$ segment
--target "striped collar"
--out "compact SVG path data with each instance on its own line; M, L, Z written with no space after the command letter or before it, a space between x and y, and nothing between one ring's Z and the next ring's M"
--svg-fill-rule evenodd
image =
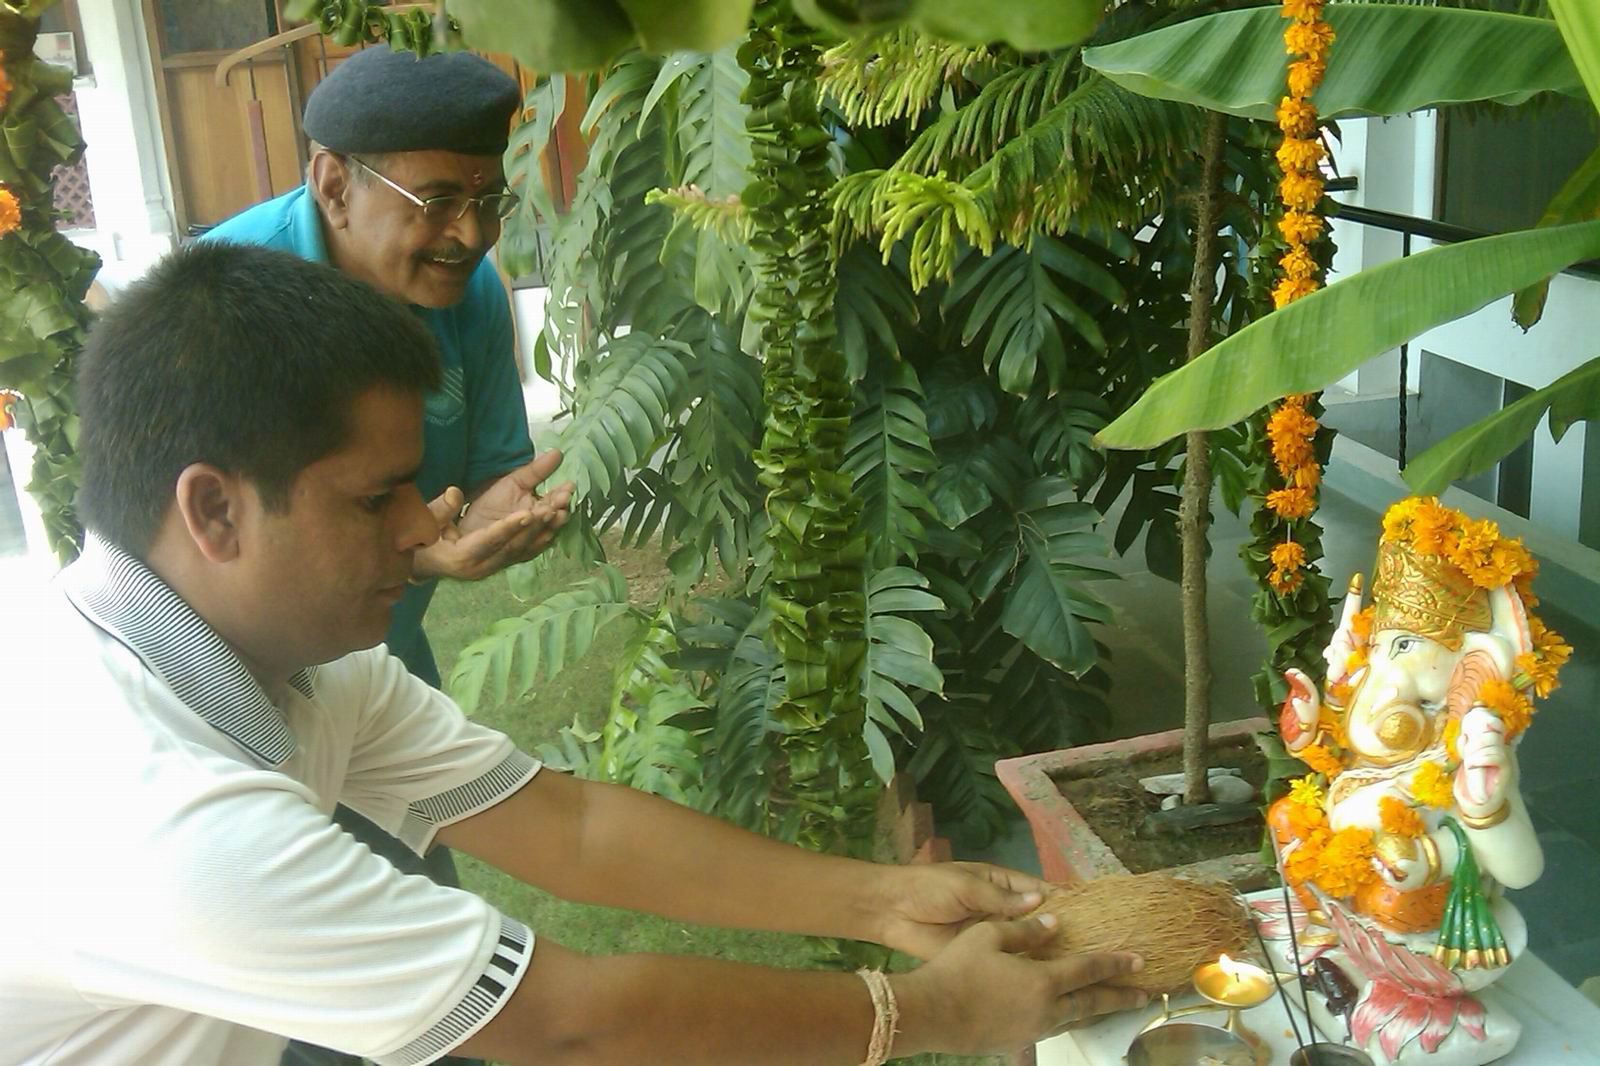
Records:
M232 648L181 598L141 561L91 531L80 558L62 572L61 579L67 598L92 622L129 649L196 714L269 766L278 767L295 753L297 743L278 709ZM315 666L295 673L288 681L304 698L314 698Z

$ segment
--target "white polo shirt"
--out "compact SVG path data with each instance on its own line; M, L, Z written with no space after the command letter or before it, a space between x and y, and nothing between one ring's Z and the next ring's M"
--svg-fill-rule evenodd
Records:
M335 803L344 802L422 852L439 827L486 808L523 786L540 767L500 733L475 725L442 694L415 679L380 646L301 673L269 697L226 644L166 585L134 558L94 537L40 604L10 604L0 684L0 810L6 811L5 867L0 873L0 1065L275 1066L289 1036L400 1066L429 1062L455 1047L495 1016L526 969L534 943L529 930L473 895L403 874L330 822Z

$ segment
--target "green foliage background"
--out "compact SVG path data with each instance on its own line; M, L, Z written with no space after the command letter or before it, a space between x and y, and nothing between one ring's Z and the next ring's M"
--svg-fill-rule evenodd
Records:
M19 200L21 227L0 238L0 389L16 390L24 398L11 409L36 450L28 488L39 504L50 546L64 563L77 556L83 533L74 508L79 466L75 454L77 422L71 387L75 362L91 315L82 303L100 263L97 256L77 247L56 231L50 178L55 167L75 163L85 149L74 121L63 112L55 97L71 92L71 72L35 60L32 53L41 15L55 0L0 3L0 62L11 88L0 110L0 184Z

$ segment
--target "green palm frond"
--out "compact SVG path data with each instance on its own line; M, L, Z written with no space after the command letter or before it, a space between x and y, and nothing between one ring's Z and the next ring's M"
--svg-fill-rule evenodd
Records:
M975 47L930 39L907 27L879 35L854 39L830 49L823 56L819 87L834 98L850 127L881 126L918 115L940 97L948 86L981 77L1008 60L983 46Z
M868 379L851 425L843 466L862 502L860 525L866 536L869 563L883 568L917 556L918 542L925 536L924 517L937 522L933 504L919 483L939 465L928 435L922 403L923 392L914 369L907 363L895 363L887 370Z
M713 313L728 305L741 306L751 281L748 245L749 221L738 199L750 179L751 148L743 125L749 109L740 97L749 80L730 47L711 54L677 53L665 62L641 109L641 128L661 103L669 152L667 166L673 191L651 190L646 202L667 204L680 213L667 240L692 256L695 300ZM674 255L676 246L663 251L664 258Z
M1068 673L1078 677L1094 667L1097 661L1096 646L1086 627L1088 622L1110 622L1110 609L1084 587L1086 582L1109 577L1107 570L1087 560L1109 558L1109 548L1092 528L1101 518L1092 506L1078 501L1069 483L1058 477L1040 478L1026 488L1017 510L1017 525L1021 549L1015 582L1006 594L1002 626L1042 658Z
M630 612L625 579L617 568L602 563L598 573L573 587L553 595L521 615L496 622L484 636L472 642L460 653L444 689L470 716L479 705L494 706L523 696L543 677L553 677L587 651L601 628Z
M972 100L946 113L919 132L916 139L895 164L893 168L927 174L955 171L957 162L986 158L1039 120L1046 110L1064 98L1076 85L1081 72L1077 49L1060 52L1039 63L1010 69L989 80ZM973 166L962 166L963 174Z
M1096 74L1090 76L961 180L892 169L861 171L840 181L833 192L836 245L878 233L880 251L887 255L898 241L909 240L912 283L917 290L939 278L949 278L964 245L973 245L987 255L999 239L1023 246L1034 234L1137 229L1164 208L1166 196L1198 142L1200 112L1193 107L1139 96Z
M1065 387L1070 365L1108 349L1099 324L1106 308L1124 303L1126 295L1119 280L1103 264L1062 238L1042 233L1028 249L1003 246L985 257L969 249L955 267L953 280L942 302L948 319L959 309L966 312L960 340L964 346L983 341L983 363L1006 392L1025 396L1039 390L1052 394Z
M942 611L946 604L929 590L929 579L909 567L892 566L869 574L866 589L867 656L862 673L863 698L866 706L864 733L873 769L880 780L887 782L896 770L888 733L904 737L908 728L921 731L924 722L909 689L942 695L944 678L934 662L934 642L922 626L906 614Z
M684 345L637 332L611 341L592 365L587 380L579 384L573 419L562 431L557 445L565 455L556 479L575 481L577 498L602 500L623 484L628 473L642 466L662 443L670 423L676 418L685 401L686 363L691 351Z
M852 383L861 381L876 359L901 359L901 334L911 332L918 324L920 309L909 287L903 256L893 256L889 262L881 262L863 247L855 245L846 251L837 263L838 287L835 299L835 314L839 345L845 358L847 379Z

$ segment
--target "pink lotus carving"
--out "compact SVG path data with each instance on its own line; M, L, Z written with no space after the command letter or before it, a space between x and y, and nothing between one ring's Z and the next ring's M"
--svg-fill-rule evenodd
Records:
M1476 1041L1485 1040L1485 1011L1481 1002L1466 993L1460 979L1429 955L1418 954L1401 945L1390 943L1380 932L1350 918L1337 903L1328 907L1331 923L1350 959L1370 981L1351 1016L1351 1032L1357 1046L1365 1046L1375 1032L1378 1036L1381 1049L1392 1061L1409 1042L1417 1039L1425 1052L1432 1054L1459 1023Z

